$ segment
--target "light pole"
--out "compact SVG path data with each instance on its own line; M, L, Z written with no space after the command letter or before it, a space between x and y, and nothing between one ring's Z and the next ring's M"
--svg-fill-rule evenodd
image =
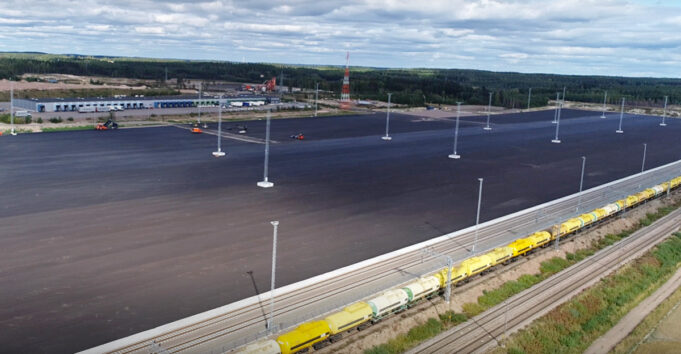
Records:
M562 226L560 219L557 219L553 228L554 228L556 236L555 243L555 248L553 249L557 250L560 248L560 244L561 230L562 232L561 224Z
M666 115L666 111L667 107L668 96L665 96L664 108L663 112L662 123L660 123L660 126L666 126L665 119Z
M200 82L199 85L199 100L197 105L198 111L198 116L197 123L200 124L201 122L201 108L202 90L202 82Z
M562 100L565 101L566 93L566 86L564 86L563 91Z
M390 113L391 97L391 93L388 93L388 103L386 121L386 131L385 136L382 137L382 140L389 141L393 139L389 136L389 125Z
M13 99L13 95L14 81L12 81L11 84L11 100L10 105L11 131L11 135L16 136L17 134L15 130L14 121L14 112Z
M430 248L424 248L421 253L434 257L438 257L443 258L446 262L448 270L447 272L447 276L445 292L445 300L448 305L450 303L451 287L451 274L453 263L453 261L451 257L447 255L439 253L434 250ZM423 257L422 260L423 263Z
M607 91L605 91L604 94L603 109L602 114L600 118L603 119L607 118L606 117L605 115L606 107L607 95Z
M579 190L578 201L576 211L579 211L581 204L583 187L583 183L584 177L585 167L586 157L582 155L582 166L581 173Z
M644 150L643 151L642 165L641 170L641 174L643 173L645 168L645 164L647 148L647 143L643 143Z
M460 109L461 102L457 102L457 113L455 127L455 133L454 140L453 153L447 156L451 159L459 159L461 156L457 154L458 133L459 129Z
M263 181L257 182L257 186L264 188L271 188L274 184L268 180L268 170L269 156L270 134L270 127L271 113L268 109L267 113L266 130L265 149L264 172L264 176Z
M475 253L476 246L478 238L479 226L480 213L481 205L481 200L483 184L483 178L478 178L479 184L479 192L477 208L476 224L475 231L474 245L473 245L471 253Z
M487 123L485 127L482 129L487 130L491 130L490 123L491 104L492 98L492 92L490 92L489 95L488 107L487 112Z
M532 88L529 88L528 97L527 109L529 112L530 107L531 99Z
M316 83L315 98L315 111L314 116L317 117L318 113L318 99L319 83Z
M625 99L623 96L621 104L621 112L620 114L619 127L617 131L616 129L616 133L623 133L622 126L623 115Z
M560 102L560 107L556 115L557 117L556 123L556 127L555 138L550 142L555 143L561 143L561 140L559 140L559 132L560 118L562 107L562 102Z
M222 96L221 94L219 101L218 100L219 106L218 124L217 145L217 151L213 152L213 156L218 157L226 156L225 155L225 151L224 153L221 149L221 137L222 115L222 105L220 101L222 100Z
M556 107L554 113L554 119L552 123L555 124L557 124L558 109L560 97L560 93L558 92L557 91L556 98Z
M277 236L279 221L270 221L273 226L273 237L272 260L271 283L271 291L270 308L270 312L269 317L267 321L267 327L268 331L274 331L273 320L274 298L275 283L276 265Z

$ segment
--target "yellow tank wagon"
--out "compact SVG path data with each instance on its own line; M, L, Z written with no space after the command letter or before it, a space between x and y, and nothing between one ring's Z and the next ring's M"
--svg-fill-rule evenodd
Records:
M277 343L279 344L282 354L296 353L313 346L316 349L323 347L322 342L326 341L330 334L330 328L326 321L321 320L302 324L292 331L282 335L277 338Z
M513 249L509 247L499 247L490 252L486 254L491 260L493 267L502 264L507 264L511 262L513 258Z
M356 328L360 330L369 327L373 312L371 307L366 302L359 302L346 307L342 311L332 314L324 319L330 328L330 332L329 341L334 342L342 338L342 333Z

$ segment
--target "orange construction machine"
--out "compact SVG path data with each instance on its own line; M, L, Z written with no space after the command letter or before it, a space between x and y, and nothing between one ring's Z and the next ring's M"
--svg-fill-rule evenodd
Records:
M110 119L106 121L108 122L103 123L99 123L95 126L95 130L101 131L105 130L114 129L118 129L118 124L111 119Z

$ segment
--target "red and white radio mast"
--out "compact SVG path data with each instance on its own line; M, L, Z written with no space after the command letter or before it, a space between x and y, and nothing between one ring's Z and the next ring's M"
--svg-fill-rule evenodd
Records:
M348 109L350 106L350 97L349 74L349 52L347 52L346 57L346 65L344 77L343 82L340 103L341 101L341 109Z

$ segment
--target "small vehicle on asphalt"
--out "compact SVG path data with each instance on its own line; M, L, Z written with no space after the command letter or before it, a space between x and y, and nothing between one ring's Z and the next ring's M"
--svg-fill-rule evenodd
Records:
M194 123L192 126L191 131L192 134L201 134L203 132L199 126L199 124L198 123Z

